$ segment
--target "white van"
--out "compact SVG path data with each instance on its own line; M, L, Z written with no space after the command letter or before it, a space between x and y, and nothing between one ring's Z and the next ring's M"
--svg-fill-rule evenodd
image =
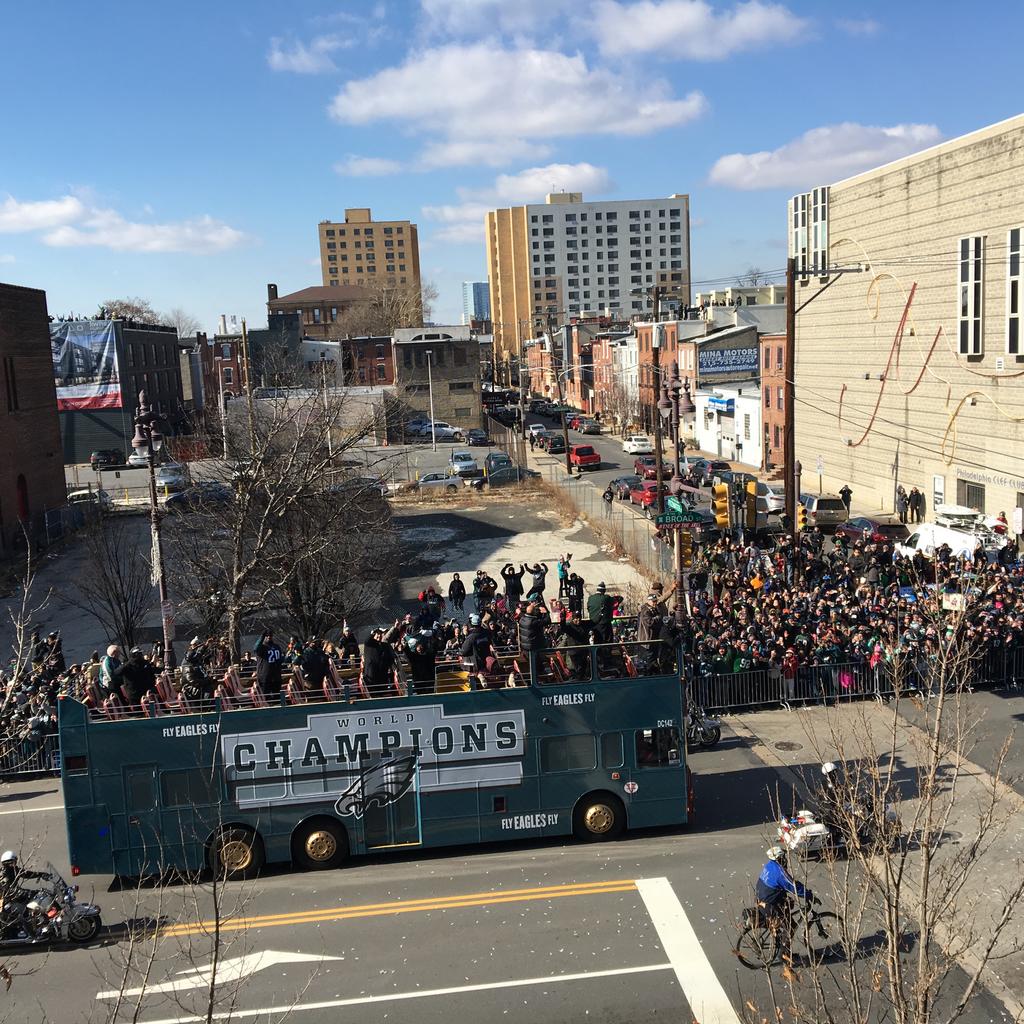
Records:
M973 557L980 543L992 557L1001 545L995 535L990 532L971 532L949 528L931 523L923 523L914 526L908 536L894 546L894 553L911 559L917 551L921 551L926 557L933 557L937 548L945 544L949 546L954 557Z

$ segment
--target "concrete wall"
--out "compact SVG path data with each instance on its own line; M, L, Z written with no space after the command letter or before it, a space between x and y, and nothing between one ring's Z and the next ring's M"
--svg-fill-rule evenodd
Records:
M931 509L937 499L965 501L991 514L1024 504L1024 355L1007 353L1009 230L1024 226L1024 117L1018 117L830 187L830 265L869 264L870 272L845 275L798 315L796 329L796 452L807 474L822 460L825 490L834 491L849 483L859 508L892 510L895 483L921 488ZM983 353L972 357L958 353L959 239L979 235L986 239L983 286ZM822 286L815 276L797 283L797 306ZM906 311L906 326L900 338L900 323ZM965 490L968 482L984 490Z

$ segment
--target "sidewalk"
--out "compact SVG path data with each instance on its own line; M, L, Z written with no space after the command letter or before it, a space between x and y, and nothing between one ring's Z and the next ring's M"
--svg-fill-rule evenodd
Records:
M899 715L893 744L893 707L871 702L830 708L807 708L796 711L767 711L731 717L728 724L749 743L753 752L763 763L780 771L795 793L783 788L779 795L786 812L805 797L813 780L802 776L808 764L859 757L893 758L895 775L904 795L897 809L902 822L912 822L918 806L915 769L925 732ZM955 786L955 796L948 818L940 822L945 836L935 854L936 865L950 865L965 854L978 831L978 815L991 797L994 782L997 795L996 821L986 834L987 847L980 855L944 923L943 946L960 954L957 958L968 973L976 969L977 956L1006 907L1006 894L1019 881L1021 841L1024 837L1024 798L1004 783L995 781L985 768L963 758ZM1024 904L1018 905L981 978L986 987L1003 1002L1015 1020L1024 1017L1024 962L1018 950L1024 946ZM913 851L908 858L909 879L903 897L910 900L921 855ZM946 786L936 796L936 807L943 809L951 792ZM770 809L766 798L766 821Z

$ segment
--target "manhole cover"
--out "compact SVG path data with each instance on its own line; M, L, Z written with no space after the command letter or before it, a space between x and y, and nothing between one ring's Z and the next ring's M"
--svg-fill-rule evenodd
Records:
M780 741L774 744L775 748L781 751L796 751L802 749L802 744L794 741Z

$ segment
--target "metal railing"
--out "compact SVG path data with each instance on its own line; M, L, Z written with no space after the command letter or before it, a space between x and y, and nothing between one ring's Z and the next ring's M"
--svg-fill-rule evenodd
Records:
M0 777L25 774L56 773L60 771L60 756L58 736L54 734L45 736L41 740L8 736L0 739Z

